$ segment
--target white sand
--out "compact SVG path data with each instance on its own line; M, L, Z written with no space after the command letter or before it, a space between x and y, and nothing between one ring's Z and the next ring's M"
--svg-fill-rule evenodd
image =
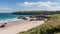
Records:
M13 24L7 25L5 26L7 27L1 28L0 29L0 34L14 34L18 33L22 31L26 31L32 28L42 24L45 22L43 21L30 21L26 20L28 21L24 20L26 21L16 21L12 23L16 23L12 25Z

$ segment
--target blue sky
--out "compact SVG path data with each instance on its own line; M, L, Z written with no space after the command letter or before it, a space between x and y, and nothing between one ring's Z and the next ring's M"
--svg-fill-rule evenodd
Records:
M4 12L2 13L8 13L21 10L59 10L60 8L60 3L59 5L60 1L60 0L0 0L0 13Z

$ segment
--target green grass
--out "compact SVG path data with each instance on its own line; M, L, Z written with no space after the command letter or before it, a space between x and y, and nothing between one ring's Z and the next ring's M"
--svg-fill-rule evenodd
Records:
M41 25L31 29L27 31L20 32L19 34L60 34L60 14L56 14L52 15L49 15L50 19L51 20L45 21L47 22Z

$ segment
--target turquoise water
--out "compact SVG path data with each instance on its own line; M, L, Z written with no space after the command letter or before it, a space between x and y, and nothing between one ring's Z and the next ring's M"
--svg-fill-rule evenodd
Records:
M14 15L9 13L0 13L0 20L9 19L15 18L19 15Z
M18 19L16 18L20 15L15 15L8 13L0 13L0 23L5 22L16 20Z
M20 17L18 16L22 16L27 17L31 15L16 15L8 13L0 13L0 23L8 22L13 21L20 20L16 18Z

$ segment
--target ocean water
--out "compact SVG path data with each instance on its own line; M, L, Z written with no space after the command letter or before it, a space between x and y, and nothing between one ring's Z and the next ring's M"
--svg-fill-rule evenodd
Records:
M0 23L7 22L18 20L17 17L20 15L15 15L8 13L0 13Z

